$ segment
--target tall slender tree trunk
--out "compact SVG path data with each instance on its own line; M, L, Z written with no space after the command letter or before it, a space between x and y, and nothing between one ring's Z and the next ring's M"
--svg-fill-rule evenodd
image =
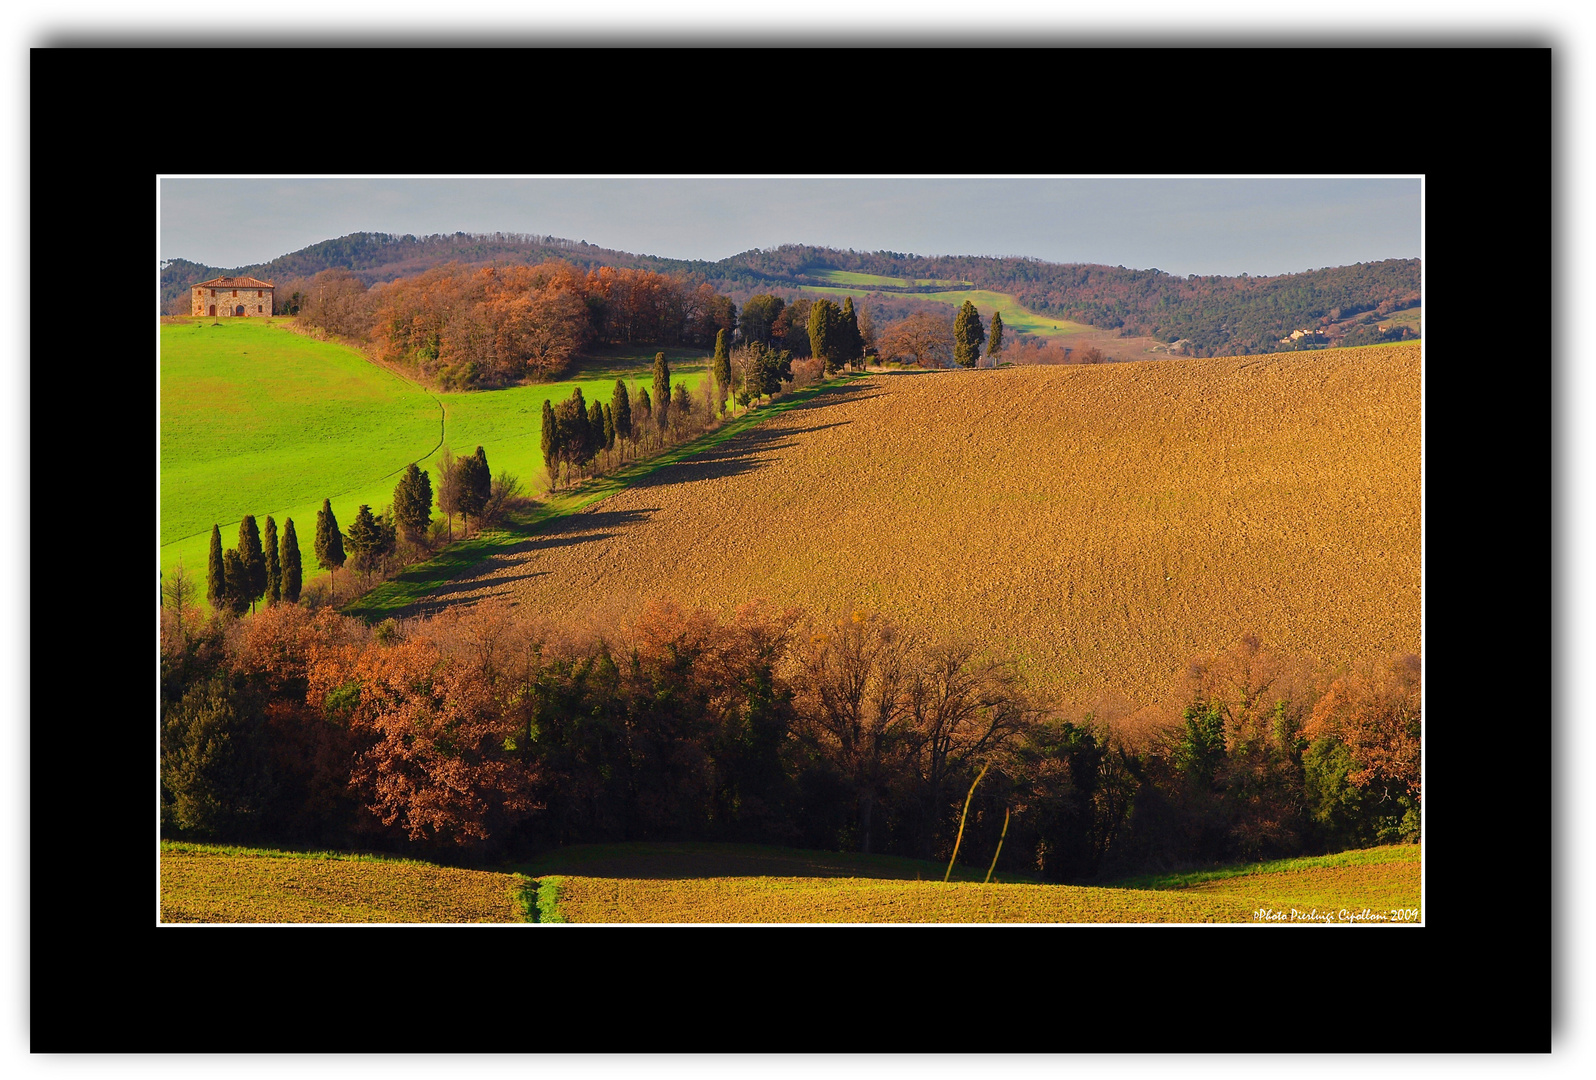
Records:
M873 805L873 791L866 789L860 795L861 830L862 834L862 853L871 854L871 825Z

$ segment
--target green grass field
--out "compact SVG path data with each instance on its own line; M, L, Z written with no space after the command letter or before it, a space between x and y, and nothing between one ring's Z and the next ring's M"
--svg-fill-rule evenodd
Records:
M284 320L189 320L161 324L160 535L162 573L181 562L203 587L212 523L221 526L224 547L235 546L241 516L294 520L304 562L306 585L325 575L313 564L315 517L325 497L345 529L362 503L379 510L390 502L399 475L412 461L426 466L435 481L440 440L456 455L483 446L493 472L519 475L528 491L542 489L541 411L544 400L564 400L579 386L588 400L610 400L616 379L625 379L631 391L650 384L654 350L609 349L583 359L573 377L557 382L478 392L432 393L365 359L353 349L292 333ZM674 382L684 378L694 386L707 372L707 357L694 350L666 349Z
M939 285L946 286L963 286L971 283L940 279L912 279L877 275L826 268L806 270L804 275L840 286L898 286L902 287Z
M975 304L981 313L983 325L989 328L993 311L1001 312L1006 334L1024 334L1047 338L1065 338L1092 331L1092 327L1056 317L1038 314L1025 309L1011 295L985 290L969 289L955 291L909 294L913 299L935 302L957 309L967 300ZM805 286L804 291L839 296L854 296L856 307L863 301L862 290L827 286Z

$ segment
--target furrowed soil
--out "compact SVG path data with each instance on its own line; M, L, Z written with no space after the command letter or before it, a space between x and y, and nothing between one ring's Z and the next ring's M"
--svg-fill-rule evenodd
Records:
M378 859L346 859L194 847L190 850L162 850L160 869L161 921L211 923L428 923L525 922L515 897L520 880L509 874Z
M1221 651L1247 632L1286 652L1338 665L1397 650L1420 651L1420 352L1415 345L1268 356L863 376L704 454L658 471L586 511L550 522L512 552L494 557L410 609L411 614L497 595L560 620L631 618L653 597L725 613L755 598L833 618L866 609L888 615L913 634L962 636L1017 662L1031 680L1081 704L1115 700L1138 705L1160 702L1189 658Z
M570 875L557 878L559 916L572 923L821 923L825 922L1042 923L1260 922L1259 910L1270 912L1270 922L1389 922L1418 920L1421 889L1420 850L1414 846L1349 853L1359 859L1343 865L1314 865L1322 859L1288 860L1286 869L1251 872L1232 867L1223 878L1175 887L1143 888L1052 885L1006 881L981 884L982 872L957 868L953 882L941 882L942 867L919 863L923 880L907 880L911 859L893 868L866 857L753 849L724 844L724 851L682 850L682 845L613 845L606 848L572 849L551 858ZM973 873L974 880L957 880L961 871Z

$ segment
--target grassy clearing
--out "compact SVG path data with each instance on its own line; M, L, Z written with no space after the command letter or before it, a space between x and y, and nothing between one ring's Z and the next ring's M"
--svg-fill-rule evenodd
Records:
M1395 863L1419 863L1422 851L1418 845L1388 845L1374 848L1355 850L1320 856L1308 856L1211 869L1138 876L1113 882L1111 887L1154 890L1171 889L1185 889L1239 877L1341 868L1374 866Z
M632 394L651 383L654 349L608 348L583 358L571 379L494 391L431 393L344 347L290 332L286 320L175 321L161 324L161 568L167 572L179 562L203 585L212 523L221 525L224 546L233 547L242 515L294 520L303 558L306 586L326 575L314 565L314 520L324 498L330 498L335 515L346 528L361 503L379 510L390 502L399 474L413 461L428 469L437 485L437 452L441 440L457 455L483 445L494 473L514 473L531 487L542 481L541 411L544 400L563 401L579 386L587 399L610 400L617 379L625 379ZM674 377L695 385L707 373L707 358L696 350L665 349Z
M516 874L445 867L414 860L320 852L296 852L163 842L160 868L161 922L172 923L516 923L529 921L525 897L528 880Z
M838 391L613 494L599 513L571 516L559 526L558 542L527 547L451 588L450 602L498 594L557 620L625 622L655 596L725 614L756 598L834 618L868 607L921 634L956 633L1019 661L1032 682L1099 714L1161 702L1188 660L1228 649L1246 632L1283 651L1341 664L1420 645L1419 349L1411 344L1372 349L1084 366L872 375L844 381Z
M956 291L909 294L913 299L935 302L957 309L967 300L975 304L980 312L984 326L989 329L993 312L1001 312L1006 335L1023 334L1046 338L1066 338L1093 332L1093 327L1052 316L1034 313L1024 308L1011 295L985 290L968 289ZM825 286L805 286L804 291L854 297L857 306L863 299L863 290Z
M966 286L971 283L942 279L913 279L878 275L826 268L805 270L805 276L825 281L840 286L866 286L879 285L904 287L921 286Z
M941 867L916 860L737 845L691 844L587 845L552 854L520 869L524 873L551 873L548 906L561 920L576 923L1155 923L1256 922L1259 909L1284 913L1288 921L1351 921L1340 913L1417 911L1419 904L1418 850L1394 853L1384 850L1213 871L1196 883L1152 888L1067 886L1007 881L980 884L981 870L957 867L952 883L941 882Z
M737 416L718 429L646 461L634 463L605 476L593 478L569 490L551 494L513 530L496 531L450 545L432 559L409 568L344 609L345 613L371 619L411 614L416 607L428 608L427 598L441 586L456 581L473 568L486 564L477 576L492 572L538 547L539 526L575 514L623 490L650 474L731 440L751 428L795 408L840 385L846 385L846 379L807 387ZM498 467L493 455L489 463Z

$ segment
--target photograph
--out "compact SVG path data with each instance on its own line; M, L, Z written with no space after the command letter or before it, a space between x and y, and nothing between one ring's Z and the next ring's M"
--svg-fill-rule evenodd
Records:
M1328 172L821 175L191 174L158 175L156 657L150 857L158 869L147 921L167 935L244 925L1121 925L1425 927L1424 174Z

